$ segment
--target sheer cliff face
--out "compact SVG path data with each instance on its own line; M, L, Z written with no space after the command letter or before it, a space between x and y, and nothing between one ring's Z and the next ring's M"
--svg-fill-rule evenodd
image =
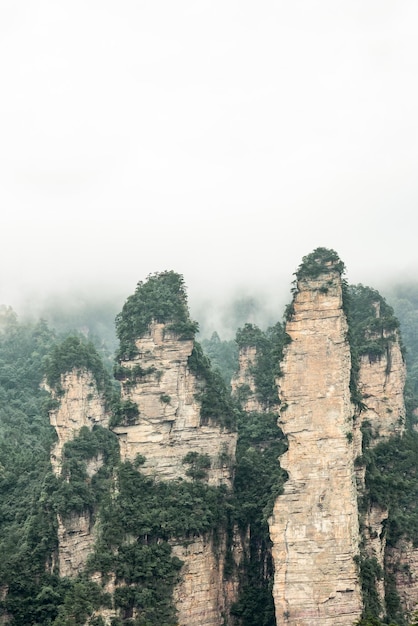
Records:
M281 465L290 474L283 493L276 501L270 524L275 573L273 593L278 623L302 626L351 625L361 614L362 602L354 556L358 554L359 538L357 497L355 481L352 427L354 408L350 401L350 350L347 340L347 322L342 307L342 290L340 274L331 268L317 279L299 281L294 301L294 312L286 327L292 342L287 346L282 364L283 377L279 380L282 406L280 425L288 439L288 452L281 457Z
M361 357L359 377L359 389L362 394L367 410L361 414L362 420L369 420L372 430L372 436L371 445L376 445L380 441L394 435L400 435L404 432L405 422L405 408L403 394L406 376L406 368L401 351L399 340L397 336L395 341L389 343L386 353L380 359L372 359L366 355Z
M182 460L190 452L208 455L210 459L210 467L207 473L209 484L216 486L222 484L231 485L237 435L227 431L211 421L201 423L199 394L202 390L202 384L190 370L187 361L193 350L193 340L181 340L175 335L166 331L165 324L152 322L148 334L136 340L137 356L131 361L124 361L123 366L132 369L139 366L146 374L136 378L133 384L122 384L122 399L137 403L139 414L133 425L118 426L113 429L119 437L122 461L134 460L138 453L147 459L141 469L144 473L157 476L165 480L181 479L190 480L186 473L188 467ZM223 565L226 547L225 538L221 532L219 546L215 546L209 537L197 537L189 544L173 544L173 553L183 561L179 584L174 588L174 600L178 614L178 622L183 626L220 626L223 622L223 614L236 599L237 584L224 582Z
M187 545L173 545L173 554L182 560L184 564L181 573L181 582L174 590L174 600L177 611L177 618L179 626L220 626L225 623L224 616L229 614L232 603L236 601L238 592L238 581L234 578L225 581L223 575L226 551L226 536L222 534L217 549L214 545L212 539L201 537L196 537ZM242 548L239 544L234 551L234 555L239 562Z
M81 573L84 569L89 555L92 551L95 539L93 531L94 527L93 521L90 514L88 512L81 514L73 514L67 518L58 517L58 563L60 576L72 578Z
M239 361L239 367L231 382L232 395L239 399L243 410L248 413L253 412L261 413L268 412L278 412L279 408L278 403L278 395L275 403L260 400L260 395L258 394L254 371L258 368L259 353L257 347L253 345L247 345L240 348L238 357Z
M64 444L76 437L83 425L91 429L95 424L106 428L108 424L108 416L106 412L104 399L98 391L93 375L89 371L76 369L61 376L61 387L63 392L58 398L60 403L58 409L51 411L49 415L51 424L55 429L58 440L51 452L51 461L53 469L56 475L60 474L62 466L62 456ZM90 513L86 512L82 514L74 514L67 518L58 517L58 563L61 576L72 577L83 571L85 564L94 544L93 523ZM90 461L87 469L88 473L91 477L101 466L102 460L98 458Z
M239 350L239 367L237 372L231 382L232 393L236 396L238 396L240 389L245 388L247 391L247 395L246 399L242 404L243 410L247 412L262 412L266 409L259 401L257 398L255 381L252 371L257 363L257 348L254 346L245 346Z
M401 350L399 337L396 332L394 341L390 341L385 354L379 358L371 358L367 355L361 356L358 386L367 409L361 412L358 422L363 423L368 422L371 436L368 446L372 447L394 435L402 435L405 427L405 408L403 395L406 375L406 369ZM403 542L399 549L387 549L384 526L388 518L388 510L373 503L362 519L364 547L367 556L376 559L382 570L396 563L411 564L414 568L417 558L417 554L410 545L405 551ZM411 606L415 606L417 595L417 583L414 577L398 574L396 578L397 587L399 591L403 608L407 613L411 611ZM383 608L385 604L385 594L383 579L376 582L376 589ZM365 467L358 469L358 486L361 493L365 488ZM356 452L359 456L362 452L361 434L358 429L356 439L358 443ZM378 307L375 315L380 316ZM406 569L398 567L400 572Z
M414 547L412 542L404 538L400 540L395 548L391 548L386 551L386 566L389 571L393 573L396 583L396 588L403 611L411 618L413 613L418 607L418 549Z
M50 424L55 428L58 440L51 452L51 462L56 476L61 472L63 446L69 441L76 437L82 427L86 426L91 429L96 424L104 427L108 427L108 416L106 412L104 398L98 393L96 383L92 374L86 370L75 370L62 375L61 382L63 393L58 396L52 392L59 402L59 407L49 413Z
M149 328L149 333L136 341L138 355L131 361L124 361L124 367L132 369L139 365L146 374L136 378L134 384L122 384L122 398L137 403L139 415L134 424L126 426L118 426L113 429L119 435L122 460L133 460L138 453L146 457L146 461L142 469L145 473L158 475L165 479L187 478L186 473L188 466L183 463L184 457L191 451L209 455L211 464L208 474L209 484L218 485L223 483L230 484L232 463L235 456L236 434L224 430L214 423L202 423L200 412L201 405L198 398L202 389L201 384L188 367L188 359L193 349L193 340L179 340L178 337L166 331L164 324L153 322Z
M228 432L209 419L202 423L200 412L201 406L199 398L204 383L198 380L188 367L188 359L193 349L193 340L179 340L177 336L166 332L164 324L151 323L148 334L136 341L138 355L133 361L122 364L127 368L135 368L140 375L122 386L122 400L130 400L138 405L139 417L129 426L120 426L114 429L119 438L122 461L134 460L138 453L147 459L141 470L164 480L181 478L191 480L186 474L188 466L182 462L188 452L194 451L209 456L208 482L213 485L231 484L237 434ZM225 583L223 576L223 567L226 550L226 534L221 529L216 547L210 537L195 536L191 543L172 544L173 553L184 562L179 583L173 592L181 626L220 626L237 594L237 581ZM76 437L83 425L91 428L96 424L107 426L108 420L103 399L98 392L92 374L75 370L61 377L62 393L58 396L59 408L50 413L50 420L57 433L58 441L52 452L52 461L55 473L60 474L64 444ZM74 577L85 569L86 561L94 546L96 529L93 517L88 512L80 515L74 514L64 518L58 517L58 563L61 576ZM91 477L99 468L102 460L98 458L89 460L87 472ZM101 611L102 617L116 616L116 612Z

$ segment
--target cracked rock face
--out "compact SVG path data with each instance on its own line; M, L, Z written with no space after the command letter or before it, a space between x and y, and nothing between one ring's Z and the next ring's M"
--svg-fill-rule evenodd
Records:
M83 571L94 543L93 526L90 514L87 512L84 514L73 514L69 517L65 518L58 516L58 561L60 576L72 578L78 575Z
M283 494L277 498L270 524L275 572L273 593L277 623L295 626L350 626L361 616L362 604L357 568L353 558L359 551L358 509L354 465L354 444L352 440L352 421L354 410L350 400L349 384L351 363L346 318L342 308L341 278L338 272L330 268L329 272L314 280L300 280L294 302L294 314L285 328L292 340L285 350L280 387L282 410L279 424L288 439L288 450L281 458L281 465L289 474Z
M389 548L386 553L386 565L388 570L394 573L396 584L396 588L400 601L403 610L410 619L412 615L418 608L418 549L414 547L411 541L403 538L398 543L396 547Z
M355 436L356 444L356 455L362 455L362 446L360 425L368 421L371 437L368 445L372 447L392 436L403 435L405 427L405 419L404 388L406 376L406 366L402 355L398 333L394 341L389 343L386 353L379 358L370 358L367 354L360 358L359 380L358 385L367 409L362 411L357 420ZM362 518L364 550L367 556L375 559L384 571L387 563L392 563L395 550L386 548L386 536L384 529L389 514L388 510L376 504L372 504ZM417 586L415 578L401 575L396 578L397 587L402 590L400 595L403 608L407 613L417 602ZM364 465L357 468L358 486L359 495L365 492L365 475L366 469ZM384 579L376 580L376 590L382 607L385 607L385 596ZM416 550L406 550L406 554L410 557L412 566L416 566ZM397 557L402 566L406 564L402 541L399 549L401 556ZM380 316L378 307L375 315ZM406 570L401 566L401 572Z
M403 434L405 426L405 408L403 394L406 376L406 368L401 351L399 340L391 343L387 352L380 359L371 359L366 355L361 357L359 376L359 389L363 396L367 409L361 414L362 420L368 420L372 428L372 439L370 443L372 446L389 437Z
M140 471L164 480L190 479L186 474L188 467L182 462L187 453L194 451L209 456L208 483L215 486L223 484L231 485L237 434L226 431L214 422L201 423L199 395L203 385L188 368L188 359L193 349L193 340L179 340L177 336L165 331L165 324L153 322L149 328L149 333L135 341L138 353L134 360L123 362L124 367L132 369L139 366L144 375L138 376L132 384L122 384L122 398L137 403L139 414L133 424L114 427L114 431L119 437L122 461L134 460L137 454L143 455L146 460ZM222 626L223 616L237 596L237 581L225 581L223 573L226 545L224 537L216 548L211 539L197 536L188 545L173 544L173 553L184 562L180 575L180 581L174 589L174 600L178 613L178 623L182 626Z
M213 422L201 423L199 394L201 390L201 384L188 367L188 359L193 349L193 340L179 340L176 336L165 331L165 324L153 322L150 326L149 333L136 341L138 355L131 361L123 362L124 367L133 368L139 365L145 374L136 378L134 384L122 384L122 398L131 400L138 405L139 415L134 424L114 427L114 432L119 436L122 460L134 460L137 454L145 455L146 461L142 468L145 473L167 479L187 478L186 472L188 467L182 462L188 452L194 451L209 455L212 464L208 472L208 481L210 485L230 484L237 437L236 433L226 431Z
M256 387L253 373L251 372L257 363L257 348L254 346L245 346L239 350L239 366L236 374L231 381L231 386L232 392L235 396L239 396L239 391L243 388L247 390L247 396L245 400L242 404L242 407L245 412L264 412L265 408L260 402L257 397ZM275 408L271 410L276 410Z
M128 369L140 365L140 371L146 373L138 377L133 384L123 385L122 397L138 404L139 415L133 424L113 429L119 437L122 461L134 460L137 454L145 456L147 461L141 470L165 480L183 478L189 480L183 458L191 451L209 455L208 483L214 485L231 484L237 434L226 431L214 422L201 423L199 394L201 390L201 384L188 367L188 360L193 348L193 341L179 341L177 337L164 332L164 324L151 324L149 333L137 341L138 355L133 361L123 363ZM173 552L184 561L180 581L174 591L174 599L179 612L179 623L183 626L220 626L223 622L223 613L228 611L237 594L237 580L224 582L223 569L226 547L226 537L216 547L209 538L197 537L188 546L173 544ZM62 376L61 385L63 392L58 409L50 413L50 420L57 433L58 441L53 450L51 459L56 475L61 471L63 446L77 435L83 425L91 428L97 424L107 427L108 419L103 401L98 392L90 372L74 371ZM61 576L74 577L83 571L95 539L95 525L89 513L58 518L58 562ZM102 458L89 460L87 474L91 477L101 466ZM115 611L101 611L108 624Z
M50 423L55 429L58 440L51 452L51 462L56 476L61 472L62 460L62 453L64 445L76 437L82 427L86 426L91 430L95 424L106 428L108 424L108 416L106 412L104 398L98 393L93 374L88 371L73 370L63 375L61 381L61 386L64 394L58 398L60 403L58 409L49 412Z
M61 471L63 448L65 444L76 437L83 426L92 429L95 424L106 428L108 424L108 416L106 412L104 399L98 392L94 377L89 371L75 369L62 376L61 385L63 392L58 409L50 412L50 423L55 428L58 440L51 452L51 462L55 474L59 475ZM60 576L74 577L84 569L88 555L93 548L94 540L94 526L90 515L87 511L85 514L73 514L65 518L58 516L58 560ZM87 466L87 472L90 477L101 467L103 461L101 457L90 460Z
M178 624L182 626L219 626L225 622L223 616L228 614L232 603L237 600L238 584L236 578L226 581L223 576L226 548L226 535L221 535L218 550L213 544L213 540L200 537L196 537L186 545L173 545L173 554L183 561L184 565L181 571L181 581L174 590L174 599L178 613Z

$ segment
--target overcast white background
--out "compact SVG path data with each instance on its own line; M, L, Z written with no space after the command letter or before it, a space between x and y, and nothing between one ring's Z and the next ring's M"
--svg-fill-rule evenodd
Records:
M150 272L172 269L184 275L191 303L207 297L219 302L239 290L270 293L272 299L287 301L292 275L304 255L321 245L335 249L346 264L348 281L380 286L385 280L417 277L418 3L414 0L299 0L273 1L219 0L70 0L0 0L0 302L18 307L24 297L35 302L49 294L83 290L89 295L114 294L125 299Z

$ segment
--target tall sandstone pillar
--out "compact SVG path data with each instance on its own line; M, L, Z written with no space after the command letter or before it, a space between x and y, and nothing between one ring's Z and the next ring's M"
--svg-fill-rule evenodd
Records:
M337 264L331 261L312 277L299 275L293 303L293 312L285 328L291 339L285 350L279 387L282 406L280 424L288 439L288 450L279 460L289 476L282 495L277 498L270 523L275 573L273 593L277 623L295 626L351 626L361 616L362 602L357 568L354 558L359 553L359 531L352 428L354 408L350 400L350 349L347 339L347 321L343 310L341 271Z
M63 462L63 452L65 444L77 437L82 427L86 427L90 430L97 424L107 429L109 419L104 396L99 391L93 374L86 368L79 368L75 367L61 375L60 383L61 393L53 389L49 389L55 399L59 400L59 407L49 413L50 424L56 429L57 441L51 451L51 462L53 470L56 476L60 476ZM86 506L86 511L73 513L65 517L57 515L58 539L58 562L60 575L71 578L76 576L84 570L89 555L92 551L95 539L95 523L92 515ZM87 472L90 478L96 473L103 463L103 458L98 457L90 459L86 467Z

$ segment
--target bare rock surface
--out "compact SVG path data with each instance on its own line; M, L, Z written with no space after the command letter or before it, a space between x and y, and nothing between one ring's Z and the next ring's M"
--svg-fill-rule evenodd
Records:
M412 542L406 539L401 539L395 548L392 547L387 550L386 559L386 565L389 570L394 572L397 592L399 596L402 608L406 615L411 618L413 613L418 610L418 548L413 545Z
M106 412L104 398L98 393L97 388L93 375L88 371L75 369L61 376L61 383L62 393L59 397L59 407L49 414L51 425L55 428L58 440L51 452L51 461L53 469L56 475L60 474L62 466L62 455L64 445L76 437L83 425L91 429L95 425L108 426L108 416ZM58 515L58 563L61 576L74 577L83 570L88 556L93 549L94 541L94 527L90 514L86 512L81 514L73 514L64 518ZM87 472L90 477L102 466L102 457L90 459L87 465Z
M199 398L202 388L202 384L191 371L188 365L188 359L193 349L193 340L180 340L165 330L165 325L153 322L150 326L150 332L135 342L139 353L132 361L124 362L124 366L131 369L139 365L146 374L136 378L135 384L123 385L122 397L136 403L140 414L133 424L114 427L114 432L119 436L122 460L134 460L137 454L145 456L146 461L142 468L145 473L167 479L187 478L186 472L189 467L182 462L189 451L209 455L211 463L208 473L208 482L213 485L230 484L232 467L235 456L237 435L224 429L213 420L202 421L200 413L201 405Z
M71 514L71 516L64 518L58 515L58 542L59 546L58 557L59 571L61 577L75 577L83 571L88 557L92 550L94 541L93 530L93 526L90 514L88 512L81 514Z
M357 570L354 558L359 552L359 530L352 433L353 411L349 388L351 362L347 334L347 323L342 307L341 277L331 267L329 273L315 280L300 280L294 302L294 314L285 327L292 340L285 351L280 382L280 394L282 405L280 425L288 439L289 450L281 458L281 466L290 474L283 493L276 501L270 523L275 573L273 593L277 623L295 626L350 626L361 616L362 602Z
M373 436L370 442L372 446L391 436L403 434L405 427L405 407L403 394L406 376L406 367L402 354L399 340L390 343L387 352L379 358L372 359L367 355L362 356L360 361L359 382L359 389L363 396L367 410L361 413L362 420L369 420Z
M62 451L65 444L75 438L82 427L87 426L90 430L95 424L106 428L108 424L108 416L106 412L104 398L98 393L93 374L86 370L79 370L75 369L61 376L62 395L58 397L59 407L49 413L50 424L55 428L58 440L51 452L51 462L56 475L60 474L62 462Z
M221 626L224 622L224 615L229 613L230 605L236 600L239 582L235 579L225 582L223 575L226 547L226 536L221 536L219 545L215 546L211 538L196 537L188 544L173 546L173 554L184 561L184 565L181 571L181 581L174 589L174 599L178 613L178 626Z

